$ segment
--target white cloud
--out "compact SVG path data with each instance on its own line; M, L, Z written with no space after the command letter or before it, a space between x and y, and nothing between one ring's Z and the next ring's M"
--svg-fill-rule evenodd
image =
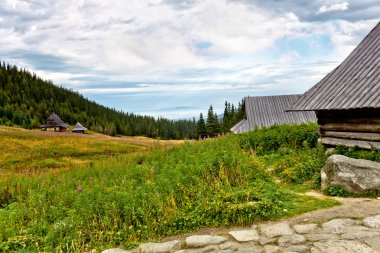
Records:
M343 11L348 10L349 6L349 3L347 2L340 2L342 3L337 3L330 5L324 5L320 7L317 13L318 14L326 13L328 12L339 11Z
M106 96L117 93L126 94L171 94L181 100L181 93L225 92L223 96L227 98L234 91L242 97L248 93L259 92L273 93L286 87L299 91L303 88L305 90L338 64L358 43L361 37L375 25L376 20L347 21L334 19L328 19L317 22L309 22L299 18L300 6L295 10L280 8L264 8L262 2L256 1L202 0L193 0L184 2L152 0L126 1L80 0L32 1L22 0L0 1L0 37L2 41L0 48L0 57L4 60L9 60L65 87L77 89L86 94L97 94ZM310 56L301 49L292 47L288 48L278 43L285 38L300 41L310 40L310 44L314 43L321 47L331 47L322 55ZM321 5L318 14L347 10L354 7L354 2L334 2L321 0L314 4L312 10L316 10ZM41 64L40 56L53 56L52 62ZM312 41L317 36L329 38L322 41ZM309 12L309 5L305 5L304 12ZM274 0L272 4L282 4ZM120 100L120 104L129 102ZM203 103L214 103L208 100Z

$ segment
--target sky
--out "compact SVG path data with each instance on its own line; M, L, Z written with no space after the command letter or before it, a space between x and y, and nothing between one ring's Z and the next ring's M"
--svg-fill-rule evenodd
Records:
M245 96L277 95L303 93L336 67L380 20L380 1L374 0L161 0L0 0L0 60L34 72L44 79L53 81L57 85L77 91L97 103L126 112L176 119L198 117L200 112L206 113L209 106L213 105L215 113L222 114L225 100L236 104Z

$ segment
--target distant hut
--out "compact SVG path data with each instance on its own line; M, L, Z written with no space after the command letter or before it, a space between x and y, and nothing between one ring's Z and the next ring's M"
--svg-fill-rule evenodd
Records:
M335 146L339 145L349 147L357 146L361 148L370 149L373 147L380 148L380 36L380 22L351 53L342 63L303 95L289 110L296 111L315 111L318 119L320 139L322 144Z
M265 96L249 97L245 97L245 118L230 129L236 134L238 134L254 130L260 128L283 124L298 124L310 122L316 122L316 117L314 112L290 112L284 111L295 102L303 95L298 94L294 95Z
M78 122L77 122L73 129L71 131L76 133L80 133L84 134L88 129L84 127Z
M57 114L53 113L48 118L45 124L40 126L40 128L44 131L48 130L49 129L53 129L54 131L65 132L69 126L69 125L65 123L61 120Z

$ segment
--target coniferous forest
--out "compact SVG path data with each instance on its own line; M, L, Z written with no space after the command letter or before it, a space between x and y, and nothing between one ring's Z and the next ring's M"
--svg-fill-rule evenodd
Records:
M148 137L168 139L191 139L201 137L214 137L222 133L228 133L230 128L243 118L245 109L244 100L240 101L237 107L226 101L222 120L214 113L212 104L209 109L205 120L202 113L198 121L192 120L171 120L163 118L156 119L150 116L143 116L119 111L101 105L87 99L77 92L61 87L56 86L50 81L43 80L34 73L3 63L0 63L0 125L18 125L24 128L30 129L37 128L46 121L47 117L52 113L58 114L63 121L71 125L79 122L91 130L110 135L146 136Z
M36 128L45 122L48 116L52 113L58 114L63 121L73 126L77 121L91 130L111 135L145 136L150 137L168 139L183 139L196 137L196 124L195 120L171 120L163 118L156 119L150 116L146 116L136 115L132 113L126 113L105 107L87 99L78 93L55 85L50 81L44 80L34 74L3 62L0 66L0 125L17 125L29 129Z

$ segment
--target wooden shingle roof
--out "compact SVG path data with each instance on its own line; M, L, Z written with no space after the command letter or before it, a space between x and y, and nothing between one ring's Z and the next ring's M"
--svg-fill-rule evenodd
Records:
M298 124L310 122L316 122L316 117L314 112L290 112L284 111L289 107L297 101L302 95L300 93L295 95L266 96L254 97L246 97L245 100L246 120L241 121L230 130L235 133L239 133L251 131L257 128L265 127L269 127L273 125L290 124Z
M380 22L375 27L341 64L305 93L299 101L289 108L289 110L299 111L300 110L338 110L368 108L380 108Z
M88 129L84 127L83 127L78 121L72 130L73 131L84 131L88 130Z
M69 125L63 122L57 114L53 113L48 118L45 124L40 126L40 128L58 127L68 128L69 126Z

